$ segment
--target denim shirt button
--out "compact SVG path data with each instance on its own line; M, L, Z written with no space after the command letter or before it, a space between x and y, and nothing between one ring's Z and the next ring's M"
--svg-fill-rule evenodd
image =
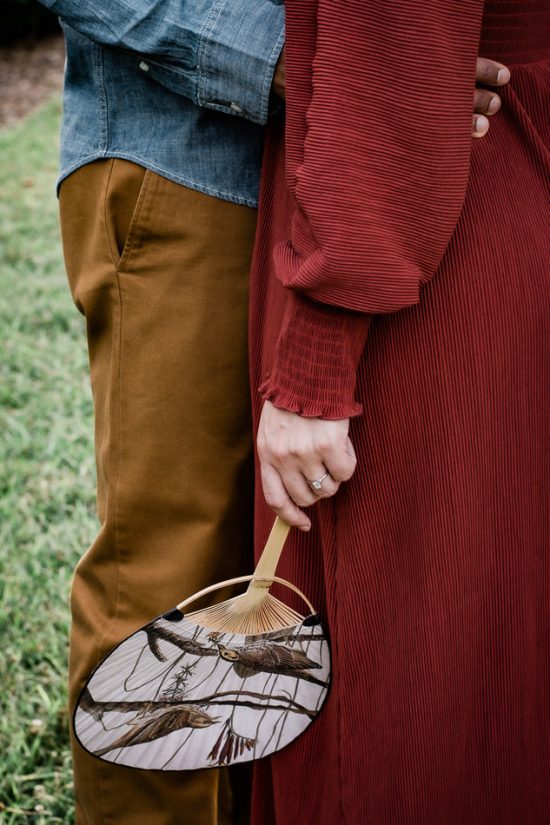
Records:
M149 66L145 61L141 61L139 65L139 67L142 71L147 72L149 71Z
M242 112L242 108L240 106L233 102L231 102L230 106L232 110L238 113L240 113Z

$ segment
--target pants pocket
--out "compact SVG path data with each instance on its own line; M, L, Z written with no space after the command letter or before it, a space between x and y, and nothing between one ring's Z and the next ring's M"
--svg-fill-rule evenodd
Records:
M142 224L143 208L149 181L153 174L150 170L126 160L115 158L112 160L105 195L104 213L107 234L115 267L119 270L126 266L131 255L136 238L141 235L144 228Z

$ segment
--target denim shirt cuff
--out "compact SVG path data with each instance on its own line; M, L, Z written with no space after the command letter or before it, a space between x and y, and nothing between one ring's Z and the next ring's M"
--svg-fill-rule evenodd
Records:
M258 124L266 124L269 112L271 87L274 73L284 42L284 6L269 0L256 0L252 2L237 4L232 0L217 0L201 33L198 52L198 68L197 101L200 106L239 116Z

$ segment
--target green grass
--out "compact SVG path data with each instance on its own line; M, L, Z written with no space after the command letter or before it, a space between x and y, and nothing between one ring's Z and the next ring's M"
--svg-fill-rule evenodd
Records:
M74 817L67 730L65 679L69 614L68 601L72 568L96 530L94 511L94 469L92 447L92 413L82 318L73 306L66 283L59 240L55 192L60 106L56 98L19 125L0 132L0 629L2 644L0 648L0 822L5 823L73 823Z

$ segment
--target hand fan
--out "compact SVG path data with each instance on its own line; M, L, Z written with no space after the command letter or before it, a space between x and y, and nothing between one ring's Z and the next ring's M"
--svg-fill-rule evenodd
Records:
M141 628L111 651L94 670L79 698L73 720L76 737L87 751L108 762L144 769L183 770L212 767L248 761L275 753L297 737L317 716L326 697L330 679L330 655L327 639L313 606L296 586L274 575L290 527L277 518L254 574L225 581L204 589ZM226 586L249 582L246 592L226 601L192 612L184 612L195 601ZM299 594L309 611L304 617L268 592L275 581Z

